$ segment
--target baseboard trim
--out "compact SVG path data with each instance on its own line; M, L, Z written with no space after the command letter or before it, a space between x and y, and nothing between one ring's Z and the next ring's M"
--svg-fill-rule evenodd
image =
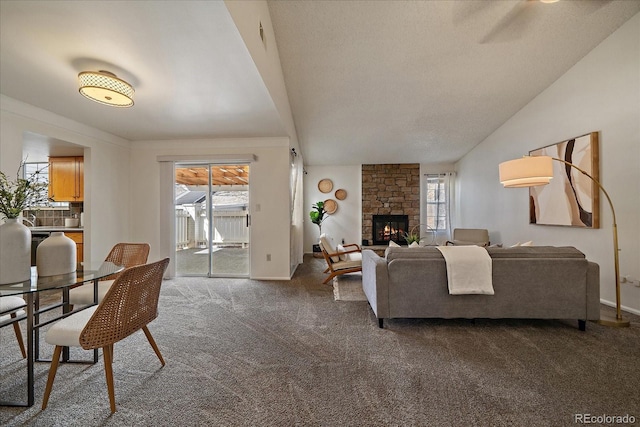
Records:
M621 305L621 310L637 315L640 315L640 310L635 309L627 306ZM601 298L600 303L612 307L616 308L616 304L617 303L602 299Z

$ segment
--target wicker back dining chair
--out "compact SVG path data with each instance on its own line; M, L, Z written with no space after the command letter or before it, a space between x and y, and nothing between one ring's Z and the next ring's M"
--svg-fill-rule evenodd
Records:
M104 262L109 262L129 268L133 266L146 264L150 248L147 243L117 243L111 250ZM94 286L90 283L70 290L69 295L69 303L72 309L74 305L88 305L94 302ZM97 302L100 302L120 272L101 279L98 285L98 298Z
M23 313L23 309L26 307L26 303L23 298L16 296L6 296L1 298L0 299L0 324L16 318L19 314ZM23 358L27 357L26 349L24 343L19 323L16 321L12 323L17 342Z
M87 308L55 323L46 333L44 341L55 346L42 405L42 410L46 408L58 366L61 352L64 346L81 347L86 350L102 348L104 357L105 373L110 403L111 413L116 412L112 364L114 344L141 329L142 329L163 367L165 362L147 326L158 314L158 302L162 278L169 262L168 257L157 262L140 266L135 266L125 270L119 275L99 305Z

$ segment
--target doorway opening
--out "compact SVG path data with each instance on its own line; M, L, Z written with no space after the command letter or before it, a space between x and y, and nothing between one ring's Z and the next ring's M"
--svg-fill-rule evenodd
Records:
M175 167L175 206L176 276L248 277L250 272L249 251L250 244L249 187L249 164L187 164L177 163Z

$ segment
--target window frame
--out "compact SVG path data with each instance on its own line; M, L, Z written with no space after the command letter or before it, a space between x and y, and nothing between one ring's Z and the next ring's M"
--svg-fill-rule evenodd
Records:
M46 182L48 185L49 179L49 162L25 162L23 168L22 174L24 179L29 179L31 175L35 174L36 170L38 173L38 182ZM46 199L49 200L47 205L31 206L27 209L32 210L70 210L70 202L55 202L48 199L48 188L42 191L47 191L47 195ZM33 165L35 165L35 169L31 169Z
M450 217L450 212L446 212L449 208L448 200L449 196L445 180L446 174L430 174L424 174L424 199L423 203L425 210L423 217L426 224L437 233L448 232L447 218ZM430 199L431 186L437 186L437 190L434 188L435 199ZM434 206L431 211L436 213L436 215L431 215L429 206ZM442 215L439 214L442 208L444 211Z

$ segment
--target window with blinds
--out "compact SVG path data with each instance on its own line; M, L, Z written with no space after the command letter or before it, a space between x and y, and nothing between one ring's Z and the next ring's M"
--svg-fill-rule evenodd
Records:
M49 173L48 168L49 164L45 162L30 162L28 163L24 163L23 173L25 179L29 179L35 175L37 182L48 184ZM48 200L48 190L46 186L42 190L42 200L45 201L41 205L35 206L30 207L44 210L49 209L69 209L69 202L55 202Z
M445 231L448 227L447 221L448 215L447 211L448 207L447 199L448 195L445 180L446 175L442 174L429 174L425 176L425 185L426 193L425 197L426 207L426 222L429 227L437 231Z

